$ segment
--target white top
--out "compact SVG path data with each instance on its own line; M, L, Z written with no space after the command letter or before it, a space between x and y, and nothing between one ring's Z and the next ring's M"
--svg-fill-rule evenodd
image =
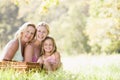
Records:
M17 51L14 56L12 60L19 61L23 61L23 58L21 50L21 43L20 39L18 39L19 41L19 45L18 43L19 46Z

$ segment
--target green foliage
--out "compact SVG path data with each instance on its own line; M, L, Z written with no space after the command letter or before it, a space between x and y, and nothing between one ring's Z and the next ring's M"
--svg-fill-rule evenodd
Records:
M74 80L78 79L77 78L77 76L71 73L69 73L63 70L60 70L56 72L46 74L43 70L43 72L38 71L34 72L32 71L28 72L24 72L23 70L23 72L19 71L15 71L14 69L10 69L2 70L1 68L0 73L2 76L0 76L0 80L27 80L25 79L30 80L39 80L37 79L44 80L64 80L62 79L67 80L71 80L69 79Z
M114 41L109 45L108 46L106 49L106 52L109 53L120 53L120 40L116 41ZM113 45L114 45L114 46L113 47Z
M120 46L115 46L118 45L116 42L117 40L117 43L119 43L120 37L119 39L120 33L120 18L119 13L120 15L120 10L118 6L119 6L120 2L119 0L112 0L108 1L102 0L91 0L90 5L90 11L89 9L90 17L88 19L86 30L86 32L89 37L89 44L90 44L92 49L90 50L93 52L97 52L93 50L96 49L97 49L98 52L110 52L108 53L117 52L115 51L119 52L119 49L118 49Z
M19 15L18 16L19 18L24 17L26 21L31 21L37 23L42 20L45 20L45 15L49 13L47 12L49 12L51 7L57 7L55 6L59 5L59 0L34 0L36 1L32 0L21 0L23 1L17 0L13 0L10 2L12 2L19 7Z
M69 1L65 0L67 1L60 2L62 3L59 3L63 5L59 5L57 9L56 7L56 12L58 12L59 10L60 13L56 20L51 22L51 36L54 36L57 42L58 46L59 47L61 52L64 52L68 54L73 54L73 55L82 53L89 52L90 48L88 44L87 43L87 36L85 36L84 32L86 20L87 14L84 14L85 11L81 10L84 9L87 11L87 3L84 2L84 3L79 3L79 0L74 1L72 0L70 4ZM84 6L82 5L84 4Z
M11 1L5 0L1 2L0 9L1 10L0 13L0 39L1 43L0 46L3 47L7 41L8 42L11 38L12 40L13 35L18 28L24 20L22 18L18 19L17 17L18 13L18 7L10 2Z

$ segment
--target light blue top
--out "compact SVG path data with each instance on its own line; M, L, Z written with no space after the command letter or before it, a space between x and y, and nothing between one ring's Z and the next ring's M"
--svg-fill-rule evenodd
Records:
M21 50L21 43L20 39L18 39L19 41L19 46L17 51L14 56L12 60L19 61L23 61L23 58Z

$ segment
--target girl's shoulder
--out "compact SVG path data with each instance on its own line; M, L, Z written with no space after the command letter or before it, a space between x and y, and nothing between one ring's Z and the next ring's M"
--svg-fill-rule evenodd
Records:
M39 57L39 58L43 60L47 58L43 55Z
M53 53L55 54L61 54L57 51L55 52Z
M60 56L60 54L57 50L56 52L54 52L55 57L56 56Z

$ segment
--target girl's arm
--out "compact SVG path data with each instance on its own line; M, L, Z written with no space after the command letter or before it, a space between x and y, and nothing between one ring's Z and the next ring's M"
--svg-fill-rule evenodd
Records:
M32 62L32 58L34 53L34 50L31 44L29 44L25 47L24 54L24 61L27 62Z
M42 56L40 56L37 62L38 63L39 63L41 68L42 68L44 61Z
M55 52L56 62L59 64L61 61L61 57L59 52Z
M43 58L44 57L40 56L37 62L38 63L43 64L44 60L43 62Z
M61 65L61 57L59 52L55 52L56 64L53 64L53 70L57 70Z
M13 39L15 40L12 40L9 42L8 43L5 47L3 51L4 57L3 55L3 60L12 60L12 59L14 56L17 50L18 50L19 44L17 39Z

